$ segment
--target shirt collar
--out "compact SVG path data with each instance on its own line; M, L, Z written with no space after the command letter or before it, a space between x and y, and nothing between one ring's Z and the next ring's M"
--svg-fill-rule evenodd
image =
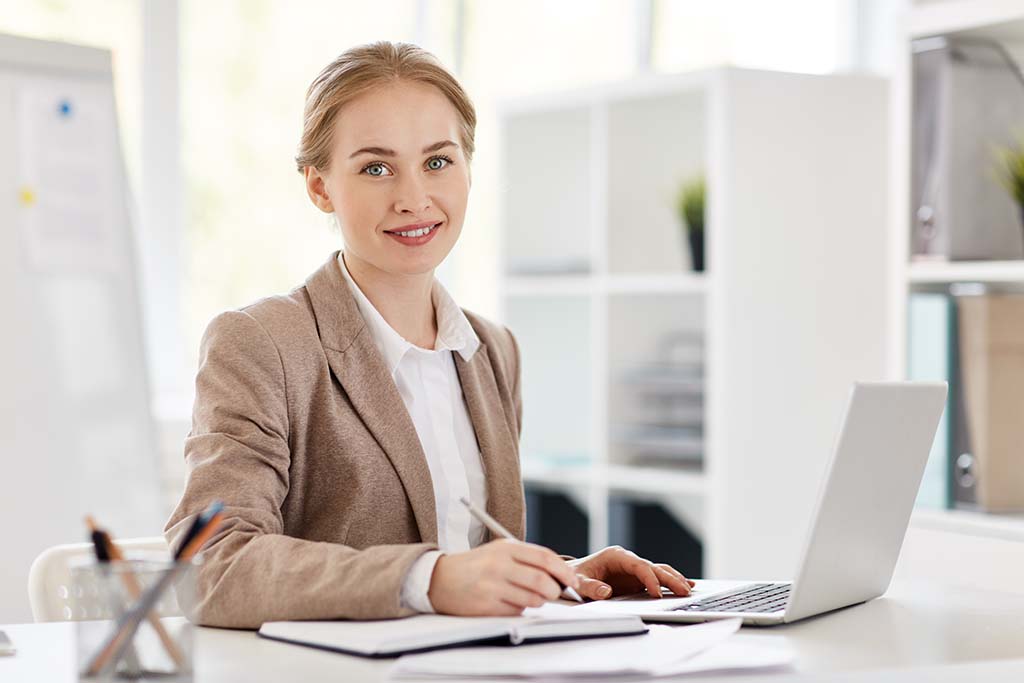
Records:
M431 296L436 314L438 329L434 352L446 350L458 351L465 361L469 361L481 343L464 313L440 282L435 278L432 285ZM418 347L406 340L387 322L354 281L343 259L343 252L339 251L337 259L344 277L354 297L361 314L367 324L375 343L382 355L390 373L394 374L401 360L410 349L425 353L433 352Z

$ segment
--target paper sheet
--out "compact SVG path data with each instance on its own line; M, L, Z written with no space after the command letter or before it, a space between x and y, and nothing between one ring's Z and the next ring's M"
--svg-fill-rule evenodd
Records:
M793 652L787 648L749 645L744 645L732 640L727 640L689 658L664 667L652 673L653 676L673 676L696 673L719 672L747 669L775 669L789 666L795 659Z
M109 151L116 143L114 123L106 118L111 105L98 86L56 79L33 78L22 83L16 91L15 119L17 147L15 178L18 201L17 218L33 266L41 270L72 267L80 271L107 271L113 269L115 256L114 227L118 196L114 194L118 170L114 164L117 157Z
M451 649L400 657L391 670L392 677L552 677L658 675L663 671L673 673L689 659L722 643L738 630L742 620L731 619L686 626L651 625L646 635L564 641L511 647L476 647ZM726 660L724 656L707 660L713 664ZM742 666L742 659L735 664Z

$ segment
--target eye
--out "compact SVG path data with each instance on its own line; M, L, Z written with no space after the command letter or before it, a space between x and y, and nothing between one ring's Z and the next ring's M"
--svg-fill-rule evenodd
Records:
M393 174L388 170L386 174L387 166L382 162L373 162L362 168L360 172L375 177L386 177ZM434 171L439 171L454 163L451 158L446 155L438 155L428 159L427 164L428 169Z
M376 177L385 177L385 174L382 172L376 172L371 169L386 169L386 167L383 163L379 162L374 162L364 167L361 172L371 171L367 174Z
M440 170L444 168L453 163L449 157L445 155L439 155L429 159L427 163L429 168L432 170ZM438 166L432 165L435 162L444 162L444 164Z

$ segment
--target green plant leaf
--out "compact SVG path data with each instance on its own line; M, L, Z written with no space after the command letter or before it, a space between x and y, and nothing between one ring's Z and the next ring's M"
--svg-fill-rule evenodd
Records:
M705 227L705 205L706 183L704 176L700 175L682 184L677 196L677 210L687 229L692 232L703 232Z

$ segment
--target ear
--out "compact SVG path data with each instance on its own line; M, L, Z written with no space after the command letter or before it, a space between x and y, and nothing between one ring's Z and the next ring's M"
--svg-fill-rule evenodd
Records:
M312 166L305 166L304 173L307 192L311 200L317 208L326 213L331 213L334 211L333 204L327 192L326 188L325 179L318 169Z

